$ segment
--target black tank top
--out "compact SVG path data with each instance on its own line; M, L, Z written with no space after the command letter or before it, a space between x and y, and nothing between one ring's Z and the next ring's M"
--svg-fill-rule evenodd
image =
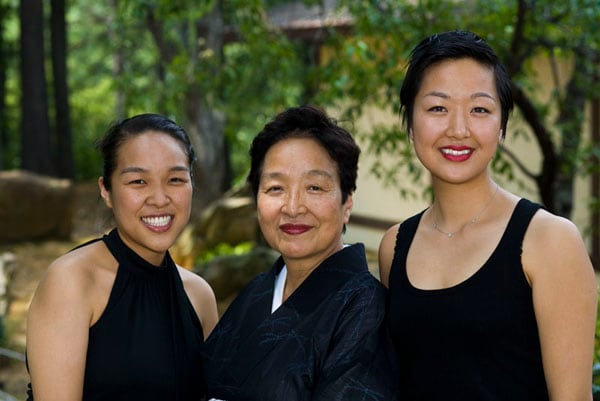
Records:
M129 401L133 400L156 401L198 401L203 399L205 388L202 378L201 351L203 344L202 326L186 294L176 266L168 252L161 267L150 264L125 245L115 229L102 239L119 264L114 284L105 310L97 322L90 328L83 393L83 401ZM33 399L29 390L29 400Z
M475 274L456 286L435 290L421 290L411 286L406 273L407 254L423 213L416 215L402 223L398 232L389 281L390 306L388 320L400 367L400 379L408 400L477 400L520 401L549 400L543 370L540 345L532 298L532 292L522 268L521 259L522 242L529 223L540 206L522 198L515 208L500 242L489 258Z

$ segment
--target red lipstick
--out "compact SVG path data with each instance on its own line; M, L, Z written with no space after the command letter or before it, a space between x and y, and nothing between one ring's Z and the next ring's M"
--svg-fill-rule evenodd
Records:
M284 224L280 225L281 232L282 231L287 234L294 235L298 235L310 230L311 227L307 225L301 224Z

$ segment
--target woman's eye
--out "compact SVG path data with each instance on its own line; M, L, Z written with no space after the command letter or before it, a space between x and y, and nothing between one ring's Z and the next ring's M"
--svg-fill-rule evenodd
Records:
M188 179L183 177L174 177L170 179L171 182L176 183L187 183L188 181Z
M473 110L473 112L478 113L488 113L488 110L486 108L482 107L475 107Z
M445 111L445 108L442 106L434 106L430 108L429 107L429 111L436 112L441 112Z
M129 181L129 184L140 185L147 183L144 181L146 180L140 179L136 179Z
M274 186L269 186L265 188L265 192L268 193L278 192L282 190L282 188L281 186L273 185Z
M322 187L317 185L311 185L307 188L311 191L321 191L322 189Z

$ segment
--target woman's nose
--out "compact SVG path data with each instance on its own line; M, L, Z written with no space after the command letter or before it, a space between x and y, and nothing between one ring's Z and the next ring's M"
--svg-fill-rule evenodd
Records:
M166 205L170 202L170 198L167 190L161 185L158 185L152 188L148 198L148 203L158 207L161 207Z
M470 130L468 124L468 119L462 111L457 111L452 114L450 119L450 123L447 131L447 135L453 137L458 138L462 138L470 136Z
M301 191L297 190L294 190L289 192L285 199L283 207L283 211L289 215L294 216L302 213L306 211L305 198Z

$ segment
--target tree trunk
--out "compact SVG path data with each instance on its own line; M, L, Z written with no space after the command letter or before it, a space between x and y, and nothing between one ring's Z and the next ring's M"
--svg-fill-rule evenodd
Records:
M67 80L67 70L66 66L67 48L65 12L65 0L52 0L51 5L51 52L53 71L54 96L55 104L55 126L57 150L57 159L58 176L65 178L75 178L75 172L74 159L72 147L72 135L69 102L69 96Z
M115 44L112 56L112 69L115 82L119 83L116 88L115 103L115 119L120 120L126 117L126 96L121 84L121 77L124 71L124 56L123 41L121 38L120 25L118 21L118 7L117 0L110 0L108 1L110 12L107 21L107 32L110 42Z
M512 87L515 104L519 107L524 119L531 129L540 149L542 153L542 166L540 172L535 178L542 204L552 213L557 213L555 198L555 185L558 167L559 164L554 145L551 139L550 132L546 129L543 119L537 111L533 103L527 96L521 88L513 84Z
M522 88L516 85L513 80L512 91L515 104L520 110L526 122L529 126L537 142L542 154L542 164L539 174L531 177L537 185L542 204L552 213L557 213L557 206L555 188L559 165L558 155L551 137L551 132L546 128L544 118L538 111L534 102L530 99ZM531 49L526 46L526 29L527 20L532 11L532 5L523 0L518 0L514 33L509 53L504 61L510 76L513 77L523 69L523 65L530 55ZM517 162L517 167L522 168L522 163Z
M221 12L221 2L217 1L210 12L205 15L196 25L197 39L190 44L187 50L191 72L187 85L188 89L184 94L184 103L182 107L185 114L185 121L184 126L189 135L197 156L197 160L194 170L194 199L192 215L192 219L197 218L208 204L217 199L229 188L231 175L229 157L227 150L224 131L225 119L224 115L217 110L215 98L212 94L204 93L200 84L196 81L195 72L198 68L209 69L214 69L213 75L217 75L221 66L223 47L223 33L224 27ZM161 54L160 58L165 65L172 61L177 54L177 46L169 42L163 30L161 23L155 17L152 9L148 9L147 25ZM217 61L206 63L198 59L203 50L209 50L216 57ZM203 48L198 47L201 42Z
M573 208L574 181L577 174L578 154L583 132L583 122L585 118L586 95L585 90L580 83L585 82L581 75L585 73L584 60L576 55L574 70L564 92L564 97L561 101L559 115L556 122L561 132L561 147L559 156L560 164L555 185L556 198L556 212L560 215L570 218Z
M221 196L228 188L228 158L224 156L226 152L224 137L224 117L207 105L201 95L197 85L192 85L185 96L186 104L185 108L186 122L186 128L197 156L197 160L194 170L194 203L192 218L198 217L204 208L213 201Z
M8 52L6 48L6 45L3 28L7 19L8 10L8 6L0 3L0 170L4 170L4 155L7 142L7 128L6 93L7 69Z
M198 156L196 168L193 217L198 215L204 207L222 195L229 187L229 157L226 151L224 130L225 122L225 116L210 102L214 97L198 92L198 85L192 82L192 87L186 96L187 100L185 110L191 138ZM210 68L215 70L213 75L217 75L221 67L223 48L223 35L224 25L221 12L221 1L216 1L211 11L202 17L198 24L197 32L204 32L205 48L211 50L218 62L211 64Z
M43 0L21 0L19 8L20 29L21 33L20 38L21 104L21 165L23 169L47 175L54 175L55 171L52 159L51 137L50 132L44 60L43 9Z

